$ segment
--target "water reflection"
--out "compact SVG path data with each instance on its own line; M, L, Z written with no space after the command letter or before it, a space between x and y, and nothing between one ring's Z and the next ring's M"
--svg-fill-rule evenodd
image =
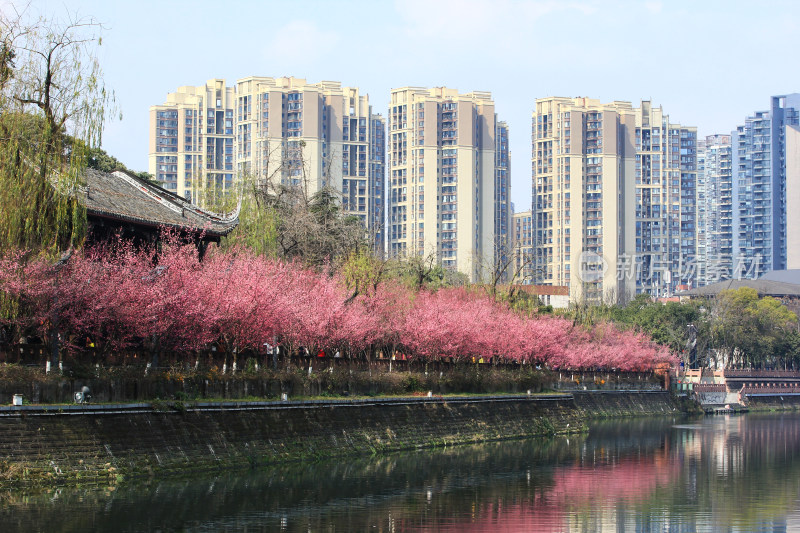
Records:
M361 460L289 465L256 472L223 475L218 477L125 485L116 489L63 489L36 493L0 492L0 531L453 531L578 531L583 532L800 531L800 416L750 416L709 418L691 422L669 419L649 419L596 423L588 436L498 443L442 450L407 453Z

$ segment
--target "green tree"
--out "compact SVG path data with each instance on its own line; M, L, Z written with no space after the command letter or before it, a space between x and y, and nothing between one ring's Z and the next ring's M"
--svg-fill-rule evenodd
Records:
M244 245L256 253L288 260L297 260L310 267L321 268L327 265L334 269L339 268L353 252L370 249L370 245L365 227L358 217L349 216L342 211L339 192L327 185L312 193L307 178L308 173L303 155L305 145L301 141L293 151L282 151L274 157L278 161L260 176L245 174L240 177L241 188L237 200L241 202L239 225L227 241L225 246ZM233 196L219 199L216 209L228 211L232 209ZM329 176L330 170L329 164L323 175ZM292 177L296 174L301 177L296 180ZM267 160L274 161L271 155Z
M400 258L395 261L391 269L392 275L414 290L419 290L423 289L434 290L445 287L455 287L469 285L468 276L454 269L444 267L437 260L436 254L432 252L426 255L415 255L405 258Z
M239 224L232 234L221 244L225 249L234 246L243 246L258 255L278 257L276 236L279 220L277 211L271 206L271 199L264 196L257 181L250 175L240 176L239 189L236 199L232 196L218 200L215 206L216 211L227 212L235 209L234 201L240 201L239 218Z
M791 335L797 331L797 316L776 299L769 297L759 298L756 290L748 287L743 287L736 290L721 291L712 307L711 331L715 347L723 365L779 366L785 363L784 357L792 342Z
M129 172L144 180L158 186L158 183L151 173L141 171L133 171L127 168L124 164L101 148L100 147L88 148L87 155L86 167L109 173L118 170Z
M689 325L693 325L699 333L706 330L704 313L698 304L694 302L683 303L675 302L659 303L646 294L638 294L627 306L612 306L609 310L609 317L615 322L633 327L648 334L658 343L668 345L674 351L684 350L692 335Z

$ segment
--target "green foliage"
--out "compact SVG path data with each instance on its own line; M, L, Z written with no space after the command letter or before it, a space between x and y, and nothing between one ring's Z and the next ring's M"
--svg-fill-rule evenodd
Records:
M784 363L793 368L800 368L800 333L796 330L791 330L779 338L775 345L775 353L781 355Z
M87 167L109 173L119 169L123 170L127 170L123 164L114 157L106 153L103 149L97 147L89 150L87 163Z
M777 300L770 297L759 298L757 293L753 288L743 287L736 290L727 290L720 293L715 302L711 322L711 332L715 345L720 349L721 355L727 364L778 366L796 358L797 316Z
M244 372L247 373L252 374L256 372L258 367L256 358L248 357L245 365Z
M418 377L410 373L404 377L402 383L403 390L407 392L415 392L423 390L423 384Z
M241 202L238 226L230 236L222 242L222 248L228 249L234 246L243 246L259 256L277 257L277 243L276 239L278 223L278 212L265 202L259 193L255 180L250 176L242 176L241 183L238 196ZM214 209L220 212L226 212L235 209L233 195L219 201Z
M640 294L626 306L613 306L608 309L608 317L614 322L638 329L647 333L657 342L668 346L674 351L681 351L686 347L690 335L688 325L692 324L699 328L703 321L703 316L700 307L694 302L681 303L677 302L668 302L664 304L653 300L646 294Z
M1 90L13 75L13 70L15 66L14 61L16 53L10 42L4 38L2 43L0 43L0 88Z
M566 311L562 311L560 314L569 319L576 325L591 326L602 321L609 319L611 308L604 304L600 305L596 305L584 300L580 302L571 302L569 307Z
M441 288L465 286L469 284L469 279L465 274L451 269L445 268L437 262L435 254L430 254L426 256L414 255L404 260L399 260L392 270L395 277L414 290L437 290Z
M131 171L121 162L113 156L109 155L106 151L99 147L95 147L88 150L87 161L87 167L109 173L118 170L130 172L142 179L158 186L158 184L153 175L143 171L139 172Z
M501 286L495 295L495 300L506 303L510 308L523 315L530 316L545 314L551 315L555 312L552 305L544 305L538 295L527 291L522 286L514 285Z
M327 265L337 269L353 253L359 253L369 249L365 228L357 217L346 216L341 210L337 194L331 188L324 188L308 197L303 187L270 183L244 175L242 182L239 225L226 241L225 247L241 245L258 254L288 260L297 260L309 267L320 268ZM229 196L223 210L230 210L233 197Z
M754 289L744 287L737 290L722 291L717 298L709 301L669 302L663 304L653 300L647 294L640 294L627 305L603 306L575 306L565 313L574 323L591 324L599 320L610 320L619 326L632 328L645 333L658 343L669 346L672 351L686 353L694 347L700 364L731 366L736 365L763 367L800 366L800 338L797 315L772 297L760 298Z
M31 250L53 256L71 246L78 246L82 241L86 230L85 210L78 200L76 193L81 184L81 170L85 155L80 147L75 146L67 153L65 138L60 132L52 130L49 124L39 116L21 112L8 112L3 109L0 113L0 137L3 141L0 145L0 205L4 206L0 213L0 253L15 249Z
M352 251L342 265L340 270L347 289L351 291L352 297L363 295L373 296L377 290L380 283L387 273L387 262L377 259L370 251L363 249Z
M313 231L297 232L297 222L292 215L298 214L298 210L303 204L292 206L292 213L284 213L280 220L284 222L283 232L279 234L281 244L288 243L292 246L296 243L303 262L311 266L319 266L328 262L338 265L352 253L368 249L366 230L358 217L345 215L340 208L340 200L332 188L325 187L311 196L307 204L308 214L302 222ZM299 238L302 234L306 238Z

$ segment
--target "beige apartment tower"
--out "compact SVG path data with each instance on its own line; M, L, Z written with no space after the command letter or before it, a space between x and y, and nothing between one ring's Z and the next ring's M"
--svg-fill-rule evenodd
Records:
M434 255L443 267L460 271L474 281L483 279L494 262L496 179L496 118L490 92L476 92L460 94L454 89L405 87L392 90L388 121L389 214L388 229L389 254L401 257Z
M183 86L173 93L168 94L166 103L150 107L149 171L164 188L197 204L204 205L233 187L235 174L234 133L234 89L226 86L224 79L212 79L202 86Z
M368 97L357 88L344 87L338 82L308 83L305 79L290 77L247 77L237 81L236 86L226 88L224 80L212 80L202 87L182 87L175 93L169 94L165 104L151 107L150 171L163 186L179 195L201 204L210 197L209 191L224 193L230 190L237 179L249 177L274 185L300 186L308 197L327 187L338 197L345 213L359 218L369 231L376 253L384 254L385 178L385 120L381 115L372 113Z
M368 95L362 94L358 88L344 87L338 82L325 81L312 84L301 78L247 77L236 82L236 139L237 169L242 176L246 174L273 184L280 183L302 187L309 197L327 186L340 197L344 212L359 218L370 231L376 250L383 254L385 125L383 117L372 113Z
M533 120L533 224L538 283L569 286L572 300L613 303L626 301L637 293L646 292L656 297L671 295L675 290L692 286L697 277L697 129L672 123L662 109L644 100L637 109L628 102L617 101L606 104L587 98L545 98L537 100Z
M793 125L786 125L784 136L785 142L786 204L787 222L786 226L787 252L787 269L800 269L800 127Z
M618 276L620 259L635 252L635 189L633 180L635 161L635 114L630 104L625 102L603 104L591 98L537 98L532 125L533 223L536 284L569 286L571 301L617 301L634 292L635 282L632 276Z

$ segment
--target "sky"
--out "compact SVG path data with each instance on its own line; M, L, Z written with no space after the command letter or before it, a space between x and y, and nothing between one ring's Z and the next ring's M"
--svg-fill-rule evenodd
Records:
M184 85L203 85L207 79L224 78L230 86L244 76L296 76L313 83L327 79L368 92L374 112L385 115L391 88L448 86L462 92L491 91L499 119L510 123L512 198L519 212L530 208L530 125L535 99L550 96L586 96L606 102L648 100L663 107L672 122L697 127L699 136L729 132L755 111L767 109L772 95L800 92L800 3L795 0L641 0L618 1L608 0L358 0L208 1L32 0L28 11L51 17L92 16L103 24L103 40L98 52L107 86L114 90L119 118L106 124L102 147L133 170L148 170L148 107L165 102L167 94ZM0 9L9 9L9 0L0 0Z

